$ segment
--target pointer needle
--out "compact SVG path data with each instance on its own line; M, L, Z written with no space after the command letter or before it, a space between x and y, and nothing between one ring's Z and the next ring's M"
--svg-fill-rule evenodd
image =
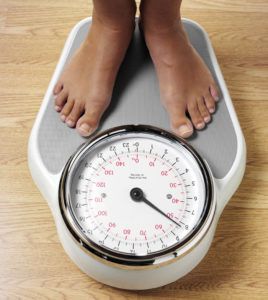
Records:
M137 202L143 202L161 214L174 223L178 226L181 227L181 225L179 224L171 218L156 206L154 204L144 197L144 195L143 191L139 188L134 188L130 191L130 195L132 199L133 200Z

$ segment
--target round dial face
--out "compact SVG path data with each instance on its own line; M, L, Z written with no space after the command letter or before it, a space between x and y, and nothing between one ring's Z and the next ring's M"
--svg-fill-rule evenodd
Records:
M180 140L165 136L156 131L145 131L119 130L106 135L94 142L83 147L70 164L65 186L63 205L67 221L84 242L96 250L115 257L136 258L161 255L186 243L202 225L206 216L209 206L208 188L210 188L199 160L192 150Z

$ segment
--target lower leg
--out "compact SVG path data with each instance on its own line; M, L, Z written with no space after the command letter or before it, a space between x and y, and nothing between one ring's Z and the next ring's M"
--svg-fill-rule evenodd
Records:
M60 112L61 118L68 126L72 127L76 126L79 133L84 136L91 134L97 127L103 113L109 105L116 76L127 49L133 33L136 8L134 0L115 0L111 1L101 0L95 0L92 23L87 37L66 67L54 89L55 98L55 109Z
M110 29L120 29L121 31L123 25L134 24L135 21L136 5L134 0L115 0L111 1L103 0L93 0L94 5L93 16L94 17L99 20L102 24Z
M173 26L180 21L181 16L180 15L180 9L182 0L142 0L140 6L140 13L142 25L146 30L151 31L156 33L163 32Z
M150 54L155 65L159 81L162 101L170 116L171 126L174 132L180 136L187 137L191 135L194 127L202 130L211 119L211 115L215 110L215 103L218 99L218 94L216 85L210 72L196 51L191 45L184 31L181 20L180 12L181 0L143 0L140 7L141 15L141 25ZM192 120L187 118L186 114L187 110Z

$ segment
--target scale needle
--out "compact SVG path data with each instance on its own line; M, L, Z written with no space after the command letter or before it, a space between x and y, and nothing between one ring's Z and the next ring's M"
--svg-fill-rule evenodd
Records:
M133 188L130 192L131 199L137 202L143 202L161 214L174 223L178 226L181 227L181 225L179 224L171 218L156 206L151 202L147 199L145 197L143 191L139 188L135 187L137 188Z

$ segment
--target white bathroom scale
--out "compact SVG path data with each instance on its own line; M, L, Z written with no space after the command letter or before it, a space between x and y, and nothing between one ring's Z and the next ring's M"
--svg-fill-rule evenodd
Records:
M82 138L75 129L71 129L62 122L54 108L53 88L65 66L86 36L92 19L88 18L78 23L70 33L34 124L29 141L28 152L29 167L34 181L48 203L54 218L60 240L66 252L77 266L91 277L105 284L124 289L147 289L162 286L177 280L192 270L202 259L210 247L219 218L225 206L238 187L244 174L246 158L246 148L244 138L233 105L207 34L197 23L187 19L183 19L183 24L192 44L204 60L218 84L221 94L212 122L206 125L205 129L196 132L187 141L177 137L170 131L168 114L160 103L158 83L154 68L142 36L137 28L118 75L114 89L111 104L102 119L98 131L88 138Z

